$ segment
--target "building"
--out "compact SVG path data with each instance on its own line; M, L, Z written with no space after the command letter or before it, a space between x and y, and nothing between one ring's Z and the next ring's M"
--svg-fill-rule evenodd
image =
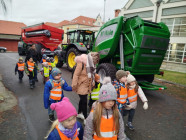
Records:
M132 17L137 15L146 20L152 21L155 22L164 22L168 27L171 33L170 42L164 61L161 67L162 69L174 71L182 72L186 73L186 0L129 0L126 4L122 9L116 9L115 12L115 16L123 16L126 18Z
M70 21L66 20L63 21L59 23L52 23L46 22L45 24L55 27L62 29L63 29L65 34L64 33L64 38L63 43L66 43L67 41L67 36L66 34L68 30L79 29L84 29L91 30L97 32L99 29L103 24L100 14L96 17L96 19L88 17L83 16L79 16Z
M18 41L20 41L21 33L21 28L27 26L23 23L10 21L0 20L0 46L8 48L7 49L7 51L17 51L18 45Z

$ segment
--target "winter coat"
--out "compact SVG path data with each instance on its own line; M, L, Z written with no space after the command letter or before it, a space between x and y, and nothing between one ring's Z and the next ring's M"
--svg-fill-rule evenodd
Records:
M86 120L86 124L84 129L84 133L83 140L92 140L93 138L94 131L93 126L93 112L90 112L90 113ZM123 119L119 111L119 126L120 124L119 132L117 136L118 140L127 140L127 138L124 132L124 124ZM107 116L109 116L113 115L113 113L112 109L108 109L110 110L103 109L103 113L102 114L104 115L101 115L105 118L107 118ZM93 108L96 108L96 103L97 103L96 101L93 105Z
M44 105L45 109L49 109L48 108L51 104L56 102L56 100L54 100L50 99L50 90L52 89L52 85L50 81L48 80L45 85L44 90ZM61 101L64 96L63 91L64 90L67 91L72 91L72 87L70 85L69 87L67 83L64 79L64 83L62 87L63 90L62 90L62 96L60 100ZM53 75L50 75L50 79L54 80L55 79L51 76Z
M138 92L139 93L137 93L142 101L143 103L148 101L143 91L139 85ZM132 109L136 109L137 105L137 101L133 101L135 102L130 103L130 106L126 106L125 109L128 110Z
M78 62L73 76L72 83L72 90L76 92L77 94L82 95L86 95L91 93L92 88L91 83L92 83L92 79L90 78L88 78L86 67L86 65L85 64L79 63ZM83 67L83 71L82 68L82 66ZM84 68L83 66L84 65Z
M50 140L61 140L61 139L58 132L56 128L54 128L54 129L49 135L47 139ZM83 140L83 128L80 122L77 121L77 125L78 129L77 129L79 133L78 138L80 139L78 140Z

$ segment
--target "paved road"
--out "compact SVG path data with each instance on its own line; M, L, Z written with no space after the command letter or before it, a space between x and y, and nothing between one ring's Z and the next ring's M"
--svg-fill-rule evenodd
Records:
M149 101L149 109L146 111L143 110L141 101L139 99L138 105L133 123L135 127L135 131L131 131L126 129L127 136L133 140L184 140L186 137L186 123L185 125L186 120L185 118L186 114L185 110L186 110L185 102L177 99L173 97L159 91L144 91ZM27 139L36 140L43 139L47 132L50 127L50 124L48 120L47 110L44 109L43 104L43 90L44 86L41 79L42 79L41 75L38 76L39 80L36 84L36 88L32 90L29 88L28 77L25 75L23 79L24 83L19 83L17 77L14 73L14 68L17 61L19 57L17 53L0 53L0 72L3 77L3 81L6 87L13 91L17 97L22 116L25 119L22 119L22 125L26 126L27 130ZM75 93L71 92L65 92L65 96L69 97L71 101L76 108L77 109L79 98ZM66 80L69 85L71 85L71 74L65 67L61 69L62 71L62 77Z

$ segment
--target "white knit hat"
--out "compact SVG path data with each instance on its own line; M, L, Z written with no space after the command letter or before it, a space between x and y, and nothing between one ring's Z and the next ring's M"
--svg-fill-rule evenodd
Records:
M100 90L99 93L99 100L97 101L102 102L113 100L117 100L117 94L116 90L112 84L111 83L111 78L109 77L105 77L103 81L103 85L102 85Z
M132 82L137 80L135 78L133 75L129 74L127 77L127 84Z

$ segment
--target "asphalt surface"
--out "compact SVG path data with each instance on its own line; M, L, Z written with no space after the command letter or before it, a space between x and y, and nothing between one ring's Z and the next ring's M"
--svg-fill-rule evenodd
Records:
M185 101L176 98L167 93L159 91L144 91L149 102L149 109L145 112L142 107L143 105L139 98L138 101L138 105L133 122L135 128L134 132L126 128L126 133L128 137L132 140L186 140L186 105ZM12 139L16 139L23 140L21 139L34 140L42 140L45 136L51 125L51 124L48 120L47 110L43 107L43 92L44 86L42 82L42 78L40 74L38 74L39 83L37 81L35 89L30 89L29 86L28 77L24 74L23 83L19 83L17 75L15 77L14 71L15 65L19 57L17 53L0 53L0 72L3 78L3 82L6 87L14 93L17 98L18 102L18 107L17 115L18 120L15 119L15 124L10 123L6 124L13 127L17 126L24 129L13 129L15 134L13 135L15 136L16 131L24 131L21 133L26 135L24 137L12 137ZM65 96L70 98L71 101L77 110L79 98L75 93L71 92L64 91ZM69 85L71 85L71 72L68 71L65 66L61 69L62 71L62 77L66 80ZM6 139L6 135L4 135L0 139ZM6 112L7 117L8 116L9 112ZM127 118L125 118L125 123ZM21 134L20 132L16 134ZM9 137L11 138L11 133Z

